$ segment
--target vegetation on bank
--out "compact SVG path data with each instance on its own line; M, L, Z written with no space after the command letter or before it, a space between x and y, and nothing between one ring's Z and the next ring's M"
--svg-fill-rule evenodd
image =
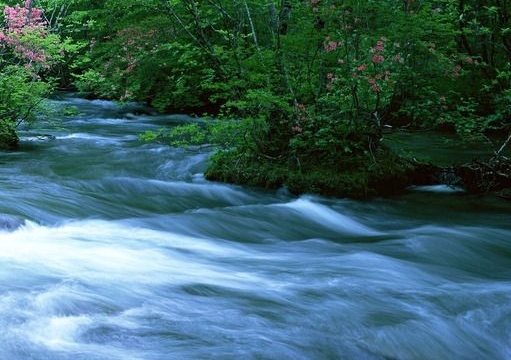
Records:
M0 90L1 102L11 107L0 113L0 123L12 146L16 142L14 127L34 113L34 106L53 85L76 89L85 95L147 104L162 112L191 112L207 120L201 123L141 135L143 139L162 141L175 145L209 144L217 148L205 175L211 179L267 187L286 186L295 193L312 192L337 196L365 197L398 192L413 180L417 165L396 155L381 142L385 129L407 126L416 129L433 128L456 132L463 137L479 137L497 150L506 148L511 134L511 3L504 1L441 0L432 2L380 0L279 0L263 2L252 0L227 1L223 0L188 1L162 0L32 0L16 7L16 2L7 1L5 9L18 9L19 30L11 26L12 10L4 11L5 24L2 41ZM25 80L13 82L8 77L17 72L22 72ZM27 48L40 57L27 58ZM502 151L496 151L496 158L505 162Z

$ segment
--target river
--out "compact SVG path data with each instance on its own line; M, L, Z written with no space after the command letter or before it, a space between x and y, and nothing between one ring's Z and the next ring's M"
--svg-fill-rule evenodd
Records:
M293 197L284 190L266 191L206 181L203 176L208 152L141 143L137 134L187 120L185 116L134 115L133 109L105 101L93 101L65 96L52 102L57 107L73 106L77 113L59 122L41 121L37 127L21 132L21 150L0 154L0 359L375 359L511 359L511 203L498 199L475 197L444 187L418 188L396 198L359 201L308 196Z

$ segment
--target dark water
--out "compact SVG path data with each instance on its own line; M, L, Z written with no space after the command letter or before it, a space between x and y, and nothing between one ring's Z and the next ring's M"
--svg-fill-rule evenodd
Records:
M202 175L208 153L138 142L138 133L183 121L185 117L160 117L128 114L112 103L68 98L55 102L55 106L75 105L79 113L59 123L45 123L23 134L22 148L18 152L0 154L0 359L472 359L511 359L511 204L496 199L476 198L445 188L417 189L399 198L363 202L306 196L295 198L283 191L267 192L205 181ZM53 134L53 140L35 133Z

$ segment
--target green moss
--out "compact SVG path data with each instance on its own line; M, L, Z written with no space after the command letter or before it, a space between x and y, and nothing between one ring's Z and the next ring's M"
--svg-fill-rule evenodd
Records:
M373 190L375 194L382 196L387 196L397 194L403 191L406 187L410 185L411 175L414 169L410 162L394 153L386 147L382 147L377 150L376 160L368 166L368 187Z
M287 167L278 162L265 159L257 158L235 150L222 151L213 155L209 166L205 173L206 178L211 180L267 188L278 188L284 184L286 177L286 169Z
M357 170L344 172L334 171L329 168L324 168L318 167L305 173L291 172L286 182L287 186L291 192L296 194L309 193L315 193L327 196L359 198L366 198L373 195L367 185L367 177L365 172Z
M220 152L212 156L210 164L205 174L207 179L212 180L273 189L285 186L294 194L313 193L328 196L358 198L368 198L376 196L387 196L401 192L408 185L409 173L411 169L407 162L387 149L382 147L373 154L345 155L340 159L331 159L325 162L308 159L299 167L295 161L252 156L235 150Z

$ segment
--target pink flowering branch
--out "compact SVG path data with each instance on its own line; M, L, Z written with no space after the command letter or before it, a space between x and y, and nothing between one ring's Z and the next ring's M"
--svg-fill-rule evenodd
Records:
M26 68L49 69L51 64L52 58L45 47L48 43L48 39L49 33L48 28L48 24L43 17L43 11L32 6L32 2L27 0L23 6L17 5L15 7L5 6L4 10L5 24L2 30L0 30L0 47L11 51L12 57L16 58L23 62ZM1 55L6 57L6 52Z
M369 113L378 113L387 105L391 98L394 90L394 83L393 78L399 74L397 72L403 61L401 54L397 53L399 46L387 47L387 38L381 37L374 45L370 46L366 52L359 51L355 46L350 47L346 46L346 42L340 42L334 41L329 38L324 42L324 47L325 53L343 52L346 60L338 58L336 69L326 74L326 90L329 92L339 92L340 96L346 96L346 94L351 94L357 115L359 110L358 106L359 99L363 99Z

